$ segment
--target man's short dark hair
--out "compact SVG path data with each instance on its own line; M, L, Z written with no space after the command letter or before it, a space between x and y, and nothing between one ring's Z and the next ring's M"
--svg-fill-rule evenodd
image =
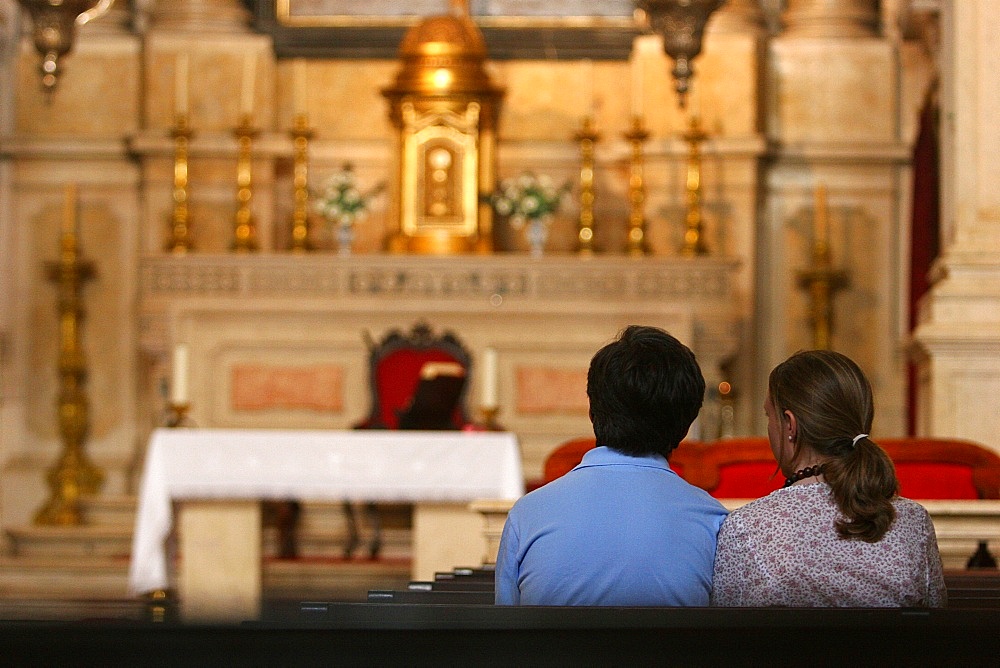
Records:
M656 327L631 325L622 331L616 340L600 349L592 358L588 373L587 392L590 402L590 412L597 443L626 454L643 455L657 453L667 456L685 436L702 407L705 391L705 381L693 352L670 334Z

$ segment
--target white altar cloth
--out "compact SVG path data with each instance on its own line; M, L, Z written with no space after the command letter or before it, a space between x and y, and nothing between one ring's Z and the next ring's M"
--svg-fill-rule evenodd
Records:
M129 591L134 595L167 588L169 580L165 542L173 524L172 500L181 499L257 499L366 500L388 502L469 502L479 499L516 499L525 493L519 444L514 434L501 432L466 432L281 430L161 429L155 431L148 445L140 489L129 571Z

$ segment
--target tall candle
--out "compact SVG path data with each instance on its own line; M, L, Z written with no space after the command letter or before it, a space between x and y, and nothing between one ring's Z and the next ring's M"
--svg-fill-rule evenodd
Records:
M827 192L824 184L820 184L816 187L815 194L814 231L815 236L814 243L828 243L829 228L827 204Z
M187 404L189 399L188 386L188 346L185 344L178 344L174 346L173 355L171 395L171 400L174 405L182 405Z
M187 53L180 53L177 58L175 77L175 113L178 115L187 115L189 110L189 61Z
M249 55L244 58L244 62L241 93L241 114L244 116L251 116L253 109L253 103L255 95L256 62L256 55Z
M593 61L589 59L584 59L584 80L583 84L584 96L584 103L586 106L587 114L593 116L596 110L595 87L595 78Z
M293 113L296 115L307 115L307 110L306 94L307 90L306 62L300 58L294 60L293 69Z
M62 232L63 236L76 236L78 232L78 197L77 186L74 182L66 185L65 189L64 206L64 213L62 221Z
M482 392L481 401L482 407L487 409L496 408L498 404L497 371L497 353L495 349L491 348L485 348L483 355L483 372L481 394Z
M637 52L634 56L632 64L632 112L633 116L640 117L643 115L644 77L643 61Z

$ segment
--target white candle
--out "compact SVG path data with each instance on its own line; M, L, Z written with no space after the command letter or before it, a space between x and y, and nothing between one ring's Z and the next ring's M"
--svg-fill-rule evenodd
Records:
M295 59L293 66L293 113L296 115L307 115L307 110L306 94L307 90L307 81L306 64L304 59Z
M187 53L180 53L177 58L175 77L175 113L178 115L187 115L189 110L189 61Z
M643 60L641 59L640 54L636 53L633 60L632 67L632 115L640 118L643 114L643 101L644 89L643 91L644 77Z
M256 64L256 55L249 55L244 58L244 62L241 93L241 113L244 117L252 115L255 92Z
M64 213L62 221L62 234L76 237L78 234L78 199L77 186L74 182L66 185L65 189L64 208Z
M185 344L177 344L174 348L173 355L171 400L174 405L182 405L187 404L189 399L188 390L188 346Z
M826 188L824 184L819 184L816 188L815 192L814 233L815 237L814 244L827 243L829 232Z
M483 370L481 394L481 402L483 408L491 409L498 407L497 368L497 353L495 349L491 348L485 348L483 355Z

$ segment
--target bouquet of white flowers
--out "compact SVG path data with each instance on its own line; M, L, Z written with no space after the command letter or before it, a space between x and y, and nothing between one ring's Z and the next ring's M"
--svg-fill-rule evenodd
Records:
M383 189L380 185L364 193L358 188L356 176L351 165L347 164L339 171L330 176L324 183L322 189L314 196L314 209L328 221L339 226L350 226L366 217L371 201Z
M571 187L568 182L561 187L557 187L551 177L527 171L516 177L503 180L491 200L493 207L497 214L507 218L513 228L520 229L529 221L548 222L561 207Z

